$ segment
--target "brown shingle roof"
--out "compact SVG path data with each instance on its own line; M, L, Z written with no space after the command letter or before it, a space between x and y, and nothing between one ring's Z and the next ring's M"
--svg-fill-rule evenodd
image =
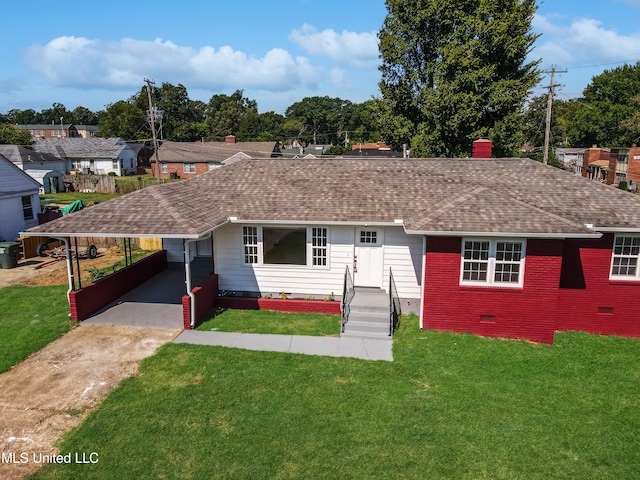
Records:
M236 143L214 142L178 142L164 141L158 150L158 157L159 161L170 162L221 162L239 153L243 153L252 158L267 158L275 154L276 146L276 142L240 142ZM155 162L155 155L151 160Z
M417 233L509 234L523 236L587 236L592 232L583 225L592 223L596 228L640 229L640 197L527 159L316 159L312 160L248 159L181 182L147 188L86 209L32 229L31 233L65 236L147 236L196 238L234 217L239 221L267 221L315 223L392 223L401 218L407 231Z

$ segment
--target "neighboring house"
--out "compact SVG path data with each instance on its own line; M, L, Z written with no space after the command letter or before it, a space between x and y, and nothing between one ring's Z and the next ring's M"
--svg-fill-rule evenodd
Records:
M48 153L59 157L67 162L67 170L79 174L99 174L132 175L136 173L136 152L123 140L119 138L62 138L56 139L47 138L36 140L33 147L37 152Z
M278 142L236 142L234 136L227 136L224 142L178 142L164 141L158 150L157 156L161 167L161 178L190 178L222 166L231 164L240 159L247 158L267 158L281 156ZM153 174L157 177L156 162L156 156L152 155L151 160Z
M86 138L91 138L99 136L99 127L95 125L76 125L75 127L77 132L81 137Z
M388 290L391 271L402 302L419 313L421 328L552 343L556 330L575 330L640 337L640 197L528 159L358 159L247 159L185 181L150 187L34 228L29 234L69 238L87 235L124 238L162 237L169 261L184 263L187 286L185 304L196 310L196 291L190 288L191 263L203 257L214 273L219 290L240 296L276 295L320 296L341 295L348 267L356 286Z
M565 169L574 173L582 175L583 162L585 149L583 148L555 148L555 155L559 162L563 164Z
M354 144L351 151L344 152L341 156L346 157L377 157L398 158L402 158L409 155L399 152L392 151L392 148L383 142L379 142L375 143L366 143Z
M603 148L593 147L585 150L582 165L582 174L584 177L611 185L618 185L624 181L632 183L637 186L640 182L640 149L634 144L629 148Z
M21 128L29 130L33 139L52 138L78 138L82 136L78 131L75 125L69 124L53 124L14 125L17 128Z
M34 179L40 184L40 193L52 193L64 191L63 176L67 173L66 162L58 157L50 154L36 152L30 149L24 147L12 145L0 145L0 154L6 158Z
M39 190L40 184L24 172L0 153L0 241L13 241L19 236L19 232L38 225L37 217L40 212Z

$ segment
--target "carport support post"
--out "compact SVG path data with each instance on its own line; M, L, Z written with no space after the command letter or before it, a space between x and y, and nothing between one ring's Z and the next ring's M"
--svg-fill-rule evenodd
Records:
M70 237L58 238L65 243L65 251L68 275L69 289L67 293L67 297L69 297L70 292L75 290L74 270L73 263Z
M192 329L195 327L196 312L195 311L196 307L195 296L192 291L191 284L190 256L190 243L195 241L191 240L183 239L184 262L185 266L185 281L187 294L190 298L190 325Z

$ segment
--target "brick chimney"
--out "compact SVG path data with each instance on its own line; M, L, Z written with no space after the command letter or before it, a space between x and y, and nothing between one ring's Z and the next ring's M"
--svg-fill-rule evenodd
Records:
M236 137L233 135L229 135L225 137L225 143L228 144L235 144L236 142Z
M472 158L492 158L492 143L489 139L483 138L474 141L472 148Z

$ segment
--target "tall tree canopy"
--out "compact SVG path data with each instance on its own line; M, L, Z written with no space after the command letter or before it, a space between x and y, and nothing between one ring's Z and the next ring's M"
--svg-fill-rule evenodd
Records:
M519 127L525 99L540 78L537 61L527 63L526 58L537 36L531 30L531 24L536 8L535 0L386 0L388 14L379 33L382 78L380 88L391 115L382 119L392 126L411 124L406 138L394 140L394 146L400 147L397 141L411 143L415 153L427 156L461 156L470 154L473 140L483 136L492 138L496 155L513 154L524 138ZM393 127L383 127L383 134L390 133Z
M583 98L574 103L568 119L569 129L573 145L577 147L589 147L595 144L610 147L616 147L627 146L638 141L640 136L640 76L640 61L634 65L626 65L610 70L606 70L601 74L592 78L592 82L583 90Z

